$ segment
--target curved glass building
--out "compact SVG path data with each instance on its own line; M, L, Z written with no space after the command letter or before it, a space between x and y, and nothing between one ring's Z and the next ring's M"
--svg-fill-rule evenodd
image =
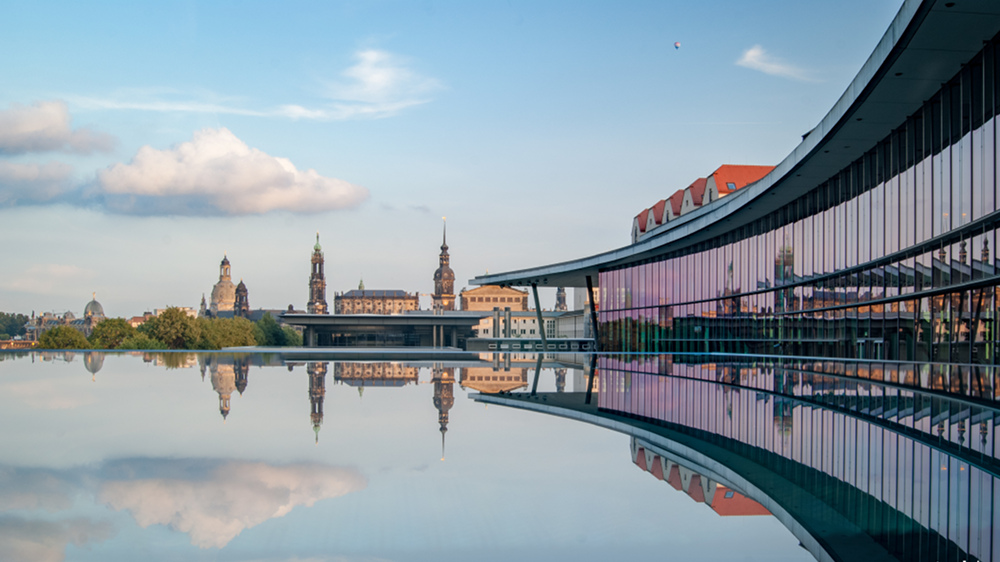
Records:
M999 216L997 119L1000 108L1000 4L986 2L906 1L869 59L835 106L786 159L760 180L674 218L652 225L630 246L581 260L473 279L478 284L576 286L597 285L598 339L602 350L637 352L711 352L996 364L1000 350L997 237Z

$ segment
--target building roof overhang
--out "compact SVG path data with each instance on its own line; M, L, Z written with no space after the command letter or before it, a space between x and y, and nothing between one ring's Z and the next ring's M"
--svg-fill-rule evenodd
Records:
M906 0L870 56L846 90L818 125L804 136L802 142L764 178L754 184L651 230L642 240L634 244L585 258L532 268L474 277L469 283L476 285L524 286L532 284L583 287L590 275L596 284L598 271L657 257L709 240L757 220L816 187L865 154L915 112L949 80L1000 30L1000 3L989 0Z

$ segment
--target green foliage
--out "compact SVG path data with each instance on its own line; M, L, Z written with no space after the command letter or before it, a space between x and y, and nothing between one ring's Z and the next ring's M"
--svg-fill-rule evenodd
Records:
M31 319L24 314L0 312L0 333L8 334L9 337L4 339L10 339L10 336L24 335L26 333L25 324Z
M173 352L169 352L165 353L159 353L155 354L160 365L164 366L168 370L173 369L177 369L185 366L190 355L189 353Z
M163 350L167 349L166 344L143 333L136 332L121 341L116 349L135 350Z
M183 311L177 308L171 307L166 310L156 317L151 318L141 325L138 331L147 336L164 343L169 349L197 349L202 337L200 323Z
M302 335L292 328L287 326L283 327L279 325L275 319L268 312L255 324L254 333L258 345L266 347L283 347L287 346L298 347L302 345Z
M100 321L94 328L89 338L90 343L94 349L115 349L119 347L123 341L135 334L135 329L125 320L121 318L111 318Z
M273 317L267 312L256 324L254 328L255 337L258 345L266 347L278 347L287 345L286 336L282 329Z
M67 349L90 349L90 344L85 336L79 331L69 326L57 326L41 334L39 338L39 348L44 349L56 350Z
M221 319L213 319L199 318L197 322L200 334L198 349L220 349L225 347L252 346L259 344L254 335L255 326L253 322L241 317Z
M11 336L9 334L5 333L0 333L0 340L10 340L11 338Z
M286 326L282 328L285 335L286 341L286 346L295 347L301 347L303 344L303 335L293 328Z

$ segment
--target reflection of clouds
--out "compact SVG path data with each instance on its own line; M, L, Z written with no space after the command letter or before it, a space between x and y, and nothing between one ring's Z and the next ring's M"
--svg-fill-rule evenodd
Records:
M203 548L222 548L243 530L261 524L269 519L284 516L298 505L311 506L318 500L337 497L366 487L367 481L357 470L312 464L274 466L263 463L239 461L224 462L179 460L126 460L107 466L107 478L100 488L98 499L116 510L127 510L143 528L157 523L188 534L193 545Z
M71 505L75 486L64 478L48 471L0 466L0 511L43 509L50 512L68 509Z
M92 542L100 542L113 536L113 529L110 524L103 522L96 523L84 518L79 518L53 522L49 521L31 520L7 516L0 516L0 560L15 562L25 561L38 562L60 562L65 559L65 547L71 543L78 546L82 546Z

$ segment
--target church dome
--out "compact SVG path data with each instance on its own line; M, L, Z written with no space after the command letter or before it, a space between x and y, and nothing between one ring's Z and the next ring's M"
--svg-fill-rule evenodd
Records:
M84 318L91 317L104 317L104 313L102 305L96 300L96 294L94 297L85 307L84 312Z

